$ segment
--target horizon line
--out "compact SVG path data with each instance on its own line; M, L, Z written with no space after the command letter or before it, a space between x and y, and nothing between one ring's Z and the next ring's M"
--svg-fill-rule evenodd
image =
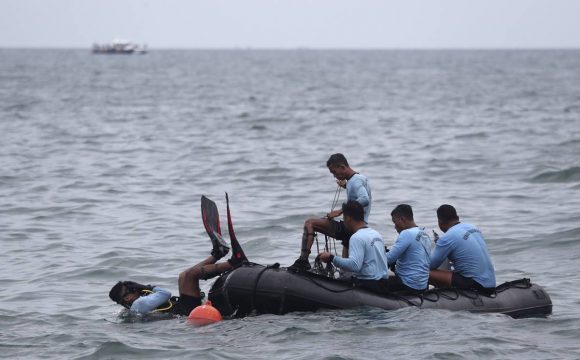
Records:
M158 51L189 51L193 50L204 51L294 51L298 50L311 51L541 51L545 50L549 51L560 50L580 50L580 46L552 46L530 47L502 47L504 46L490 47L485 46L479 47L465 47L461 46L455 47L360 47L313 47L307 46L285 47L266 47L244 46L218 47L152 47L146 44L148 52L153 50ZM93 46L82 47L70 46L6 46L0 45L0 50L82 50L91 51Z

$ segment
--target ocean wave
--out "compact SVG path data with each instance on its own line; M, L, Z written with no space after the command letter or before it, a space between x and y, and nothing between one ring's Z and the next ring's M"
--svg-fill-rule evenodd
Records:
M91 354L75 358L87 360L90 359L104 359L102 358L120 359L129 357L134 358L163 358L163 351L151 349L134 347L119 341L108 341L98 346Z
M575 145L580 145L580 139L572 139L570 140L569 140L559 143L558 146L563 146L563 147Z
M456 139L484 139L489 137L489 134L486 132L475 132L473 133L460 134L453 137Z
M539 235L534 238L537 240L541 240L550 239L550 247L561 247L566 248L572 250L573 247L580 246L580 228L571 229L548 234L546 235ZM541 246L545 248L545 245Z
M538 183L561 183L580 182L580 167L570 167L570 168L562 170L544 172L537 175L530 179L531 182Z
M493 243L493 251L498 254L508 255L523 252L528 252L545 251L546 247L546 241L549 241L550 250L555 250L559 248L568 249L572 250L573 249L580 246L580 228L574 228L572 229L551 233L541 234L537 234L529 238L514 239L512 238L498 238L490 239Z
M38 99L31 99L27 101L20 102L3 107L3 110L7 112L16 111L26 111L31 109L36 105L37 105L43 102L42 101Z

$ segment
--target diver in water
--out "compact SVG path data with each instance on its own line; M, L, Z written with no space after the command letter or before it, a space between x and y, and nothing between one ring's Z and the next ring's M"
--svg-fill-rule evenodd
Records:
M325 218L312 218L305 221L301 247L301 253L299 257L290 268L297 270L309 270L311 266L308 260L316 231L342 241L343 247L342 255L347 258L348 252L349 240L353 233L346 227L344 221L333 220L342 214L342 210L338 209L327 214ZM367 223L371 208L371 189L367 177L353 170L349 165L347 160L343 154L338 153L330 156L326 163L327 167L336 179L338 185L346 189L347 197L347 201L353 200L358 202L364 208L364 222Z
M211 239L213 248L209 257L197 264L180 273L178 279L179 297L172 297L170 292L157 286L145 285L130 281L120 281L111 288L109 296L112 300L128 309L131 313L142 314L154 312L162 312L187 316L196 307L201 305L202 295L199 286L199 279L207 280L239 266L247 259L233 232L228 204L228 223L233 250L232 255L226 262L217 262L229 252L229 248L221 236L219 225L219 215L214 203L208 199L202 196L202 215L206 229Z
M242 261L233 255L228 261L218 263L219 260L228 253L229 249L222 244L214 247L210 256L201 262L187 269L179 274L178 282L179 292L179 297L172 297L170 292L158 286L144 285L130 281L120 281L111 288L109 296L112 300L128 309L131 313L142 314L154 312L165 312L180 315L188 315L193 309L201 304L202 297L199 285L199 279L207 280L232 269L240 265Z

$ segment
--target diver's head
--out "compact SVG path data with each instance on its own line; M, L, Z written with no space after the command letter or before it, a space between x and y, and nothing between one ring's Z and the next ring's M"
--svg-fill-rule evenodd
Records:
M115 302L129 309L134 301L141 296L141 291L128 285L133 282L122 282L120 281L112 287L109 293L109 297Z

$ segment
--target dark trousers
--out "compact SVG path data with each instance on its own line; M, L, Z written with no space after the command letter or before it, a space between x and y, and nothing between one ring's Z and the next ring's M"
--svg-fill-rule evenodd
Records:
M424 293L423 292L428 289L419 290L409 287L403 283L399 277L395 275L396 276L391 276L387 279L375 280L368 280L354 279L355 286L364 288L377 293L382 294L391 293L393 292L414 294L413 295Z

